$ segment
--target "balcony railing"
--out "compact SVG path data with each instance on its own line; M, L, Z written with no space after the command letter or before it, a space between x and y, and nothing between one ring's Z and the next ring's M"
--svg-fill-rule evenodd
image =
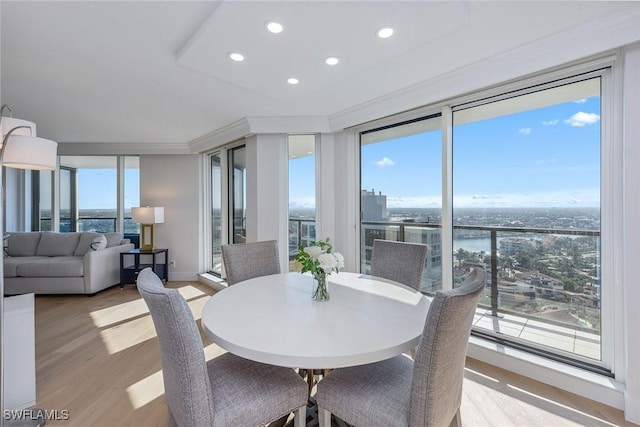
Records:
M76 231L82 232L85 231L92 231L104 233L112 232L116 231L117 217L92 217L82 216L77 219L76 224ZM124 217L124 223L125 233L138 233L139 231L137 224L133 223L130 217ZM72 230L71 223L71 219L62 217L60 220L60 232L68 232ZM52 231L51 218L40 218L40 231Z
M306 247L316 240L315 223L314 219L293 218L289 218L289 259L293 260L298 252L300 246Z
M574 355L588 364L600 360L600 261L599 230L454 225L453 230L454 262L454 285L461 282L472 266L483 268L487 274L487 289L481 299L474 326L489 331L495 336L528 340L539 340L546 346ZM429 246L422 291L429 294L441 289L442 262L440 224L409 222L385 222L363 221L361 229L363 245L362 258L362 271L368 270L373 240L378 238L392 240L425 243Z

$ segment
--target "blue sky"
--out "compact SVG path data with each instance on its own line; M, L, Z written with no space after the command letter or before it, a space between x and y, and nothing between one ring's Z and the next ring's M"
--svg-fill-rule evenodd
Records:
M289 192L290 208L296 207L315 208L315 156L308 156L289 160Z
M460 207L599 207L600 167L600 97L592 98L456 126L453 133L453 171L454 205ZM441 131L425 133L364 146L362 150L362 188L386 194L388 207L439 207L441 203Z
M117 178L115 169L78 169L78 179L79 209L116 209L117 197ZM125 210L134 207L140 206L139 193L139 170L126 168L125 173ZM64 203L63 199L60 203Z

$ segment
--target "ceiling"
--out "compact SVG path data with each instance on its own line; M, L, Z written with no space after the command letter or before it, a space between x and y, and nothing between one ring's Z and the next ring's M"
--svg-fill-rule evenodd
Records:
M494 1L228 1L224 2L164 1L1 1L1 102L11 105L15 116L37 122L38 135L63 143L106 144L151 144L155 147L188 147L189 143L248 117L333 117L361 105L368 105L386 96L491 59L498 58L614 16L639 16L639 1L498 2ZM377 39L375 31L386 25L394 27L396 33L389 39ZM285 25L282 34L267 33L264 23L274 20ZM227 58L230 51L243 52L246 61L236 63ZM339 57L340 63L330 67L322 61L329 56ZM287 84L286 79L293 76L301 81L296 85Z

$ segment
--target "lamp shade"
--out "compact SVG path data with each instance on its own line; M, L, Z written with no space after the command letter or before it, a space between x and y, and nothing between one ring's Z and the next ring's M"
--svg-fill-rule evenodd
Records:
M8 138L7 146L4 149L3 165L8 167L22 169L49 170L55 170L57 163L57 142L46 139L33 136L16 135L13 132Z
M21 127L15 130L12 135L36 136L36 124L32 122L24 120L11 117L2 117L0 120L0 131L3 138L11 130L17 127ZM30 128L21 128L25 126ZM0 146L3 144L0 140Z
M136 207L132 208L132 222L136 223L145 224L151 224L164 223L164 207Z

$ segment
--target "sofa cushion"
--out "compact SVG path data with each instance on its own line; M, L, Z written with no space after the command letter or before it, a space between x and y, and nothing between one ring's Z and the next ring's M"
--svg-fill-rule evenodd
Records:
M63 233L43 232L35 254L41 256L72 256L74 253L78 245L80 234L78 233Z
M103 234L95 232L82 232L79 239L78 244L74 253L75 256L84 256L91 248L91 244L97 236L104 236Z
M4 268L4 277L18 277L17 270L18 265L28 263L39 259L43 259L45 257L27 256L23 256L21 257L5 257L3 262Z
M115 232L117 233L105 233L105 237L107 238L107 247L112 247L120 245L123 238L123 234Z
M39 241L42 233L38 232L11 232L8 242L7 251L8 256L35 256Z
M28 263L21 263L16 266L16 275L22 277L82 277L84 264L83 257L71 256L59 256L51 258L51 257L33 260Z

